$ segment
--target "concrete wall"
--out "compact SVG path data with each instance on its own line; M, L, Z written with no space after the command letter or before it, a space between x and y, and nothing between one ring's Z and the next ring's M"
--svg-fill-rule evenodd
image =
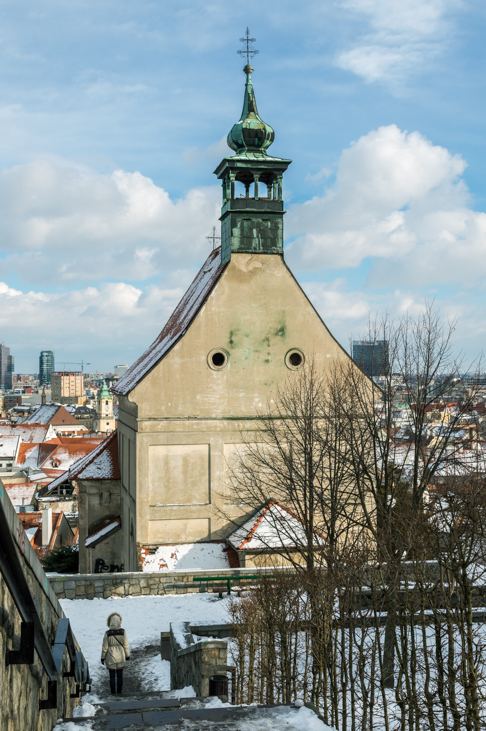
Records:
M124 569L129 568L124 565L126 558L124 551L123 529L92 548L85 548L85 541L87 536L98 530L118 516L122 516L122 527L123 525L123 517L121 485L119 480L77 480L78 492L79 516L79 570L83 573L89 573L94 572L97 559L102 559L107 567L116 566Z
M70 694L75 692L76 687L73 679L61 677L58 683L58 708L53 710L39 710L39 700L47 698L47 677L36 652L33 665L20 664L6 666L6 651L20 649L21 618L2 574L0 574L0 727L2 731L51 731L59 717L70 717L75 706L79 703L79 699L70 699ZM64 616L55 594L24 532L3 485L0 480L0 500L7 517L12 534L17 542L23 570L48 640L53 644L59 618ZM66 650L64 654L62 672L68 672L70 669Z
M308 358L314 357L317 367L325 371L335 359L349 357L329 332L279 255L232 254L230 263L185 335L127 397L120 397L118 430L121 441L122 484L136 501L136 537L138 545L147 547L170 542L181 543L202 540L221 540L235 527L226 516L240 521L245 517L234 501L228 487L229 463L235 450L242 442L242 432L249 436L256 429L255 416L280 384L293 374L286 363L286 353L297 348ZM208 366L208 353L216 348L223 349L229 356L227 365L219 371Z
M227 675L217 667L227 665L227 642L223 640L209 640L197 641L192 634L189 622L182 623L171 623L170 638L171 652L170 656L171 668L171 689L182 689L192 685L197 697L207 697L209 693L209 678L214 675Z
M185 571L151 573L139 572L107 574L79 574L48 577L55 595L59 598L80 599L107 598L111 596L133 596L196 593L210 591L227 591L226 582L228 578L233 580L232 588L236 588L239 584L252 583L252 579L237 580L239 576L248 575L248 569L229 569L225 570ZM273 569L258 569L258 574L272 573ZM212 576L224 577L224 580L214 581L208 580ZM193 581L194 577L208 579L207 581Z

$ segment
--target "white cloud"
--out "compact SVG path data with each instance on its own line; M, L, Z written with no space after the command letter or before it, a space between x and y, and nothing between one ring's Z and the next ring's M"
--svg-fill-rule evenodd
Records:
M122 282L101 284L98 288L92 286L63 293L23 292L12 289L0 281L0 327L2 338L11 349L21 370L35 371L36 365L34 359L40 350L47 347L54 350L60 361L84 357L94 363L104 363L107 368L117 362L133 362L159 333L184 291L183 287L171 289L155 286L151 286L143 290Z
M462 178L466 163L461 157L433 144L418 132L407 133L391 125L366 134L341 154L335 184L328 188L324 195L291 207L286 224L286 233L297 237L289 249L289 258L295 265L308 269L358 267L367 256L375 258L368 279L371 286L403 286L455 282L470 282L486 276L486 214L470 209L468 189Z
M415 318L424 311L427 304L432 304L444 323L459 322L454 334L453 343L457 353L466 352L466 365L481 352L483 339L486 332L486 308L482 297L472 296L455 289L444 288L437 293L426 289L399 287L390 292L381 292L377 290L353 290L344 278L338 278L331 282L309 282L303 284L304 290L332 333L345 348L349 350L350 340L365 337L369 331L370 323L377 317L387 317L389 321L396 320L408 314Z
M60 165L50 161L37 162L5 169L0 172L0 232L1 248L7 256L0 263L0 274L14 268L26 281L49 283L74 283L80 281L114 278L142 280L178 266L192 266L208 253L209 245L205 238L220 215L220 186L192 189L181 200L172 200L166 191L138 172L131 173L119 170L109 175L98 174L73 165Z
M342 7L366 19L369 25L369 32L361 36L351 49L339 53L335 63L342 68L353 72L369 82L383 81L398 84L411 72L422 68L438 54L442 52L451 35L451 24L448 18L448 13L461 7L463 0L408 0L404 1L380 0L343 0Z

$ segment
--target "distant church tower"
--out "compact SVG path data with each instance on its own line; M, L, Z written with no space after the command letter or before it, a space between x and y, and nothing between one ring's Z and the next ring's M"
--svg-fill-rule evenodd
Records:
M116 429L116 423L113 410L113 398L107 387L105 380L103 380L103 384L98 394L97 401L97 414L96 418L93 422L93 429L95 432L110 433Z

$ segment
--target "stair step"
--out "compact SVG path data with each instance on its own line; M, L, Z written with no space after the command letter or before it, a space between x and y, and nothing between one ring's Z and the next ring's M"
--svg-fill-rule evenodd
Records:
M179 698L162 698L164 699L154 698L155 699L137 700L116 700L105 702L95 704L97 708L112 714L141 710L172 708L176 708L180 707L181 703Z
M227 729L237 729L238 723L245 719L249 719L257 713L262 711L262 707L184 708L173 708L163 710L143 710L91 717L64 719L74 724L91 722L93 731L117 731L122 729L129 728L133 731L141 731L155 727L160 729L185 723L184 727L188 729L201 729L200 723L204 722L214 724L216 728Z

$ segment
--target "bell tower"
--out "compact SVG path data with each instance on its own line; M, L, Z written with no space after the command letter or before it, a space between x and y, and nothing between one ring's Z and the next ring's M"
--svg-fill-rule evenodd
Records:
M232 128L227 138L228 145L236 154L222 160L215 173L222 183L221 236L221 263L226 264L234 253L283 254L283 224L284 206L282 192L282 177L292 161L270 156L267 151L274 140L274 130L259 117L251 75L254 70L248 59L244 71L246 78L243 107L240 119Z
M100 390L97 397L97 410L96 417L93 422L93 431L98 432L109 434L116 429L116 422L113 407L113 398L107 387L105 380L103 380L102 388Z

